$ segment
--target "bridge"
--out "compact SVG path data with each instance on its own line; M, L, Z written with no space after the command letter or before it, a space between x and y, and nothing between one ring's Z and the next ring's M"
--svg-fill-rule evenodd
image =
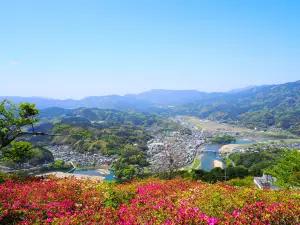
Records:
M74 167L69 171L66 173L72 173L75 169L76 171L76 167L73 162L73 161L69 161L69 163Z
M218 150L209 150L203 149L205 150L201 149L203 150L198 150L199 153L211 152L212 153L217 153L220 151Z

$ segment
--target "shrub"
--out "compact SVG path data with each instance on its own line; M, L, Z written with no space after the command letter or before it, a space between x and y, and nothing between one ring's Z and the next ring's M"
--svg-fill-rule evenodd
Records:
M77 180L72 178L62 179L51 177L44 179L32 177L28 177L24 180L16 179L9 179L0 185L0 224L103 224L107 225L114 224L171 224L207 224L211 225L218 224L299 224L300 220L300 192L296 190L275 191L231 186L224 183L211 184L195 181L186 181L182 179L164 180L153 178L133 181L129 183L99 182L87 180Z

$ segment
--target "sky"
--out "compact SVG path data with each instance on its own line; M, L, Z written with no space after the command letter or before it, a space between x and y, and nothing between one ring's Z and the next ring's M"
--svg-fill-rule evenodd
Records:
M226 91L251 85L276 84L300 80L300 1L278 0L154 0L37 0L0 0L0 96L39 96L64 99L69 98L79 99L88 96L137 93L152 89L197 90L209 92L218 91Z

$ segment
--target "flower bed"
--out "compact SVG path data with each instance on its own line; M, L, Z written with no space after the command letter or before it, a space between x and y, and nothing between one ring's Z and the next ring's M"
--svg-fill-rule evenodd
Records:
M8 180L0 185L0 224L122 224L212 224L300 224L300 191L275 191L229 186L222 183L214 184L208 184L200 182L193 182L177 179L168 181L155 179L140 180L125 184L119 184L103 182L77 180L72 178L62 179L51 178L46 180L35 178L31 178L24 180Z

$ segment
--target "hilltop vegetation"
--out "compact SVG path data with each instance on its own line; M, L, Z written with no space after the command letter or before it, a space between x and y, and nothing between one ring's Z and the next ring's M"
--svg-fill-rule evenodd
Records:
M239 187L234 187L224 183L210 184L179 179L171 180L148 179L124 184L120 184L77 180L73 179L57 179L51 178L46 180L34 178L22 180L15 178L6 180L0 187L0 224L7 224L80 224L156 224L204 224L208 225L227 224L257 224L261 225L268 224L298 224L300 220L300 208L299 191L276 191Z
M260 150L258 147L257 150L253 152L235 153L229 155L229 159L237 166L248 169L249 175L256 176L260 176L264 173L270 174L277 178L276 184L281 188L300 187L300 153L297 149L291 150L293 149L273 148L265 150ZM231 168L237 168L235 167L228 167Z
M128 110L124 111L120 111L111 109L87 108L69 109L56 108L49 108L40 110L40 119L42 119L56 122L72 124L85 125L89 126L91 124L99 128L104 128L112 126L123 125L132 125L137 126L148 127L153 126L158 124L167 129L170 128L172 129L172 126L177 126L173 123L171 123L164 118L158 116L154 114L148 113L141 113L133 111Z
M85 138L70 136L58 136L53 139L53 144L70 144L76 151L83 152L87 152L107 154L108 155L121 154L121 150L127 145L128 146L136 145L140 149L145 150L146 142L151 138L150 133L152 129L174 129L179 128L177 124L166 119L152 114L140 113L129 111L108 110L92 108L82 108L71 110L56 108L51 108L47 109L41 110L40 116L41 122L36 129L43 130L52 129L58 124L67 124L75 128L84 128L87 132L91 134L89 138Z
M249 169L250 173L254 176L261 176L264 168L265 169L274 164L281 158L283 153L284 153L284 149L280 149L279 148L275 149L271 149L262 151L253 152L237 153L230 154L229 157L237 166L242 166Z

